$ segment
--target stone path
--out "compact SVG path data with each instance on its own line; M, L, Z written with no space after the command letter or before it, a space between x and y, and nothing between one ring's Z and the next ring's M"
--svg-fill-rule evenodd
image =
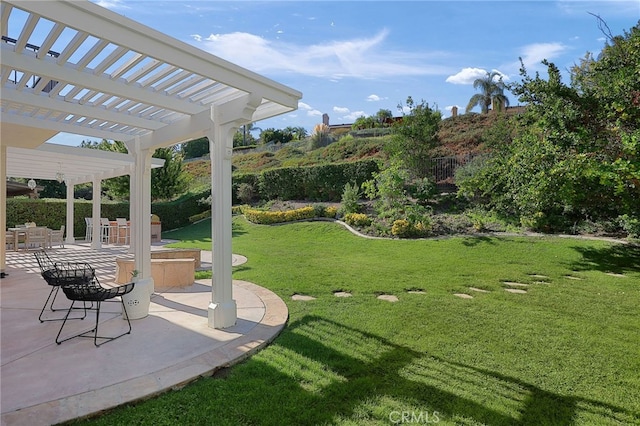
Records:
M532 273L527 276L536 280L529 283L514 281L502 281L504 291L513 294L528 294L527 289L537 285L551 285L551 280L549 276L542 274ZM376 296L377 299L393 303L401 301L398 296L391 294L380 294ZM291 296L291 300L302 301L309 301L316 300L316 297L300 294L295 294ZM467 288L471 292L481 294L491 294L491 290L471 286ZM346 298L354 296L350 291L334 291L333 294L336 297ZM415 288L405 290L407 294L428 294L423 289ZM452 293L453 296L464 299L474 299L473 294L463 293ZM605 272L605 274L611 276L619 278L626 278L624 274L609 272ZM562 277L571 280L583 280L584 278L572 275L565 275Z
M398 297L394 295L384 294L377 296L377 299L386 301L394 303L399 301Z
M460 298L467 299L471 299L474 297L468 294L462 293L455 293L453 295L458 297Z

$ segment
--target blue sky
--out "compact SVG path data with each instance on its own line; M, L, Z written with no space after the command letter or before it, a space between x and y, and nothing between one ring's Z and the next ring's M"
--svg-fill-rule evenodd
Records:
M593 13L604 19L613 35L619 35L634 26L640 18L640 1L632 1L346 1L200 1L100 0L95 3L300 91L304 94L297 111L255 124L262 129L302 126L311 131L327 112L331 124L351 123L361 115L373 115L382 108L400 116L397 106L411 96L418 101L423 100L449 118L452 105L462 112L475 92L472 82L493 69L503 74L506 82L519 81L520 56L531 76L537 71L546 76L545 69L540 63L545 57L564 71L579 61L587 51L598 54L602 49L606 40ZM77 145L83 138L58 136L53 142ZM519 100L507 92L511 105L517 105Z

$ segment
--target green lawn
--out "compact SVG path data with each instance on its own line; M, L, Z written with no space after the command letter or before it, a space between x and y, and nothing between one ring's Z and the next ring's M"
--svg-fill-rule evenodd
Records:
M291 315L287 327L271 345L248 360L213 378L203 378L179 391L173 391L137 405L118 409L93 421L98 424L215 425L387 425L401 422L476 425L640 424L640 316L640 247L557 237L480 238L455 238L436 240L372 240L355 236L337 224L326 222L297 223L279 226L259 226L234 218L233 251L248 257L248 262L235 269L234 278L253 282L273 290L287 303ZM184 240L177 246L211 248L209 221L163 236ZM506 293L504 281L529 284L526 295ZM295 293L314 296L318 299L306 302L290 300ZM398 296L396 303L375 299L381 293ZM333 296L336 290L352 292L350 299ZM473 294L474 299L462 299L453 293ZM484 289L487 293L469 291L469 287Z

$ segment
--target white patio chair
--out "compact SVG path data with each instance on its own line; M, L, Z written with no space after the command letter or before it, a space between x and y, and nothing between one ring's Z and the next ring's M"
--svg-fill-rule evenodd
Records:
M37 247L44 248L47 246L48 238L47 227L39 227L27 227L25 233L26 233L25 242L25 248L35 248Z
M15 249L16 242L15 239L15 234L12 232L6 232L6 242L7 250L11 245L11 249Z
M49 247L51 247L55 244L60 245L58 246L64 247L64 239L65 225L62 225L60 229L58 230L49 229Z

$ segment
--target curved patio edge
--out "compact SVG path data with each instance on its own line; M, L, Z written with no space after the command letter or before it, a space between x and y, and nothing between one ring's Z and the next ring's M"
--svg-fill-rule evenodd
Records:
M38 404L2 414L2 425L25 424L33 425L54 424L76 419L89 417L119 406L144 400L171 390L176 390L201 377L211 376L217 371L243 361L273 341L283 329L288 319L288 309L283 300L274 293L267 289L246 281L233 280L234 291L244 289L257 297L245 304L238 300L238 319L241 320L243 310L252 311L247 314L248 318L256 317L256 311L264 310L261 318L245 332L240 331L240 335L224 344L215 346L210 350L199 353L191 358L181 360L174 365L144 374L137 377L90 391L59 399ZM235 326L222 330L237 333L234 328L247 329L246 324ZM253 322L251 318L243 322Z

